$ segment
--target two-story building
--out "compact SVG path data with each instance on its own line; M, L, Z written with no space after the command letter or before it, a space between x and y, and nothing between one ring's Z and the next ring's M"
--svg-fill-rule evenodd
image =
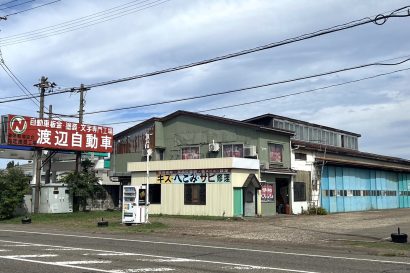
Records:
M123 184L147 184L146 135L149 134L149 148L153 150L148 163L150 213L197 215L234 216L273 215L278 211L291 213L292 177L296 174L291 168L290 138L294 133L288 130L273 128L215 116L182 111L177 111L162 118L152 118L115 135L115 146L111 161L112 176Z
M402 208L410 207L410 160L362 152L359 151L358 142L359 134L290 118L271 114L259 116L244 121L273 128L292 130L296 133L292 139L292 168L296 170L297 174L294 179L293 188L294 196L292 209L293 213L299 213L311 206L323 206L329 213L337 212L358 211L375 209Z

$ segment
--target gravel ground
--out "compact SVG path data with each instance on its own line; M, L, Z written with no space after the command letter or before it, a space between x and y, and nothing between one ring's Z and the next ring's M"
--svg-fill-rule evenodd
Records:
M218 237L232 239L257 240L294 243L299 244L317 244L323 242L342 240L379 241L390 237L390 233L397 231L397 227L400 227L402 232L410 235L410 209L398 209L394 210L372 211L363 212L333 214L321 216L317 215L289 215L269 217L253 218L246 218L242 220L235 220L231 219L218 221L197 220L162 217L157 220L170 226L165 233L206 237Z

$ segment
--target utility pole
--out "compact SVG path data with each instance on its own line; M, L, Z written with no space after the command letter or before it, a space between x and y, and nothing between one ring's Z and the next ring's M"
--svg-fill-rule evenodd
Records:
M51 159L53 158L49 157L48 160L48 167L46 171L45 178L45 184L49 184L50 183L51 171L52 164ZM48 112L50 123L52 119L52 105L49 105L49 114Z
M34 213L39 213L40 201L40 188L41 184L42 154L42 149L37 147L36 152L36 169L35 190L34 209ZM56 83L51 83L49 82L47 77L43 76L42 75L40 82L40 83L33 85L39 88L40 94L40 100L39 119L43 119L44 117L44 101L45 91L48 89L55 87Z
M34 213L39 213L40 199L40 193L41 175L41 171L42 159L41 161L42 153L42 149L37 147L36 152L36 169L35 190L34 211ZM42 119L44 118L44 97L47 84L47 78L44 76L42 76L39 84L35 85L39 87L40 93L40 101L39 118Z
M81 124L83 123L84 105L84 91L86 91L86 89L84 86L84 84L82 84L81 83L79 93L80 91L80 96L79 115L79 124ZM81 151L77 151L79 152L76 152L76 168L75 170L77 174L78 174L81 163Z

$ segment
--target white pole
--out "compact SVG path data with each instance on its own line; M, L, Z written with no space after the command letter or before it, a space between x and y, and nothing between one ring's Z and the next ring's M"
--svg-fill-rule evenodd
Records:
M148 213L149 203L149 158L152 152L152 151L150 148L150 134L148 133L147 132L145 136L146 138L145 146L146 152L146 213L145 222L148 223L149 223L148 216L149 218L149 211Z

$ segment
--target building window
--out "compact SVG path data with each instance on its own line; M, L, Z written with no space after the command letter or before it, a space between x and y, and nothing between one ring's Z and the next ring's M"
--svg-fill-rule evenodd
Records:
M295 202L300 201L306 201L306 186L304 182L294 182L294 200Z
M184 160L189 159L198 159L200 158L199 147L200 146L193 146L191 147L183 147L182 150L182 157L180 157Z
M243 157L243 144L224 144L223 147L223 157Z
M150 184L149 187L149 200L150 204L161 204L161 184Z
M187 205L206 205L206 184L185 184L184 187L184 204Z
M282 161L282 157L283 145L279 144L269 144L269 159L271 163L281 163Z
M307 159L307 155L304 153L295 153L295 160L302 160L306 161Z

